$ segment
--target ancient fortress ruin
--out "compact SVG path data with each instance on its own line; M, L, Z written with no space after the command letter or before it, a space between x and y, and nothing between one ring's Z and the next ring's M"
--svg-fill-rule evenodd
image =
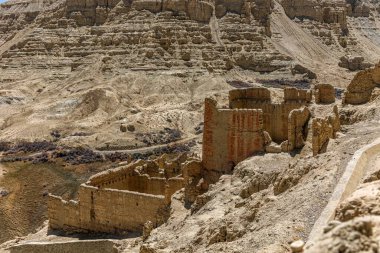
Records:
M105 171L90 178L89 181L81 185L78 194L79 201L64 201L60 197L49 195L48 213L51 228L74 232L82 232L91 231L111 233L121 233L125 231L142 231L143 225L148 221L152 222L155 227L165 222L169 214L169 205L172 194L184 186L184 179L181 175L181 164L188 159L186 155L182 155L172 160L164 156L152 161L145 161L139 160L118 168Z
M230 173L236 164L258 152L278 153L283 152L289 152L303 147L309 138L312 145L313 154L316 155L326 146L329 139L334 137L340 126L337 106L333 108L333 112L324 117L313 117L309 109L312 99L312 92L308 90L302 90L294 88L284 88L284 100L280 103L272 102L270 91L265 88L251 88L229 91L229 109L219 109L215 100L206 99L205 104L203 147L203 166L214 179L223 174ZM335 99L335 89L328 85L317 85L315 91L317 103L333 103Z
M50 225L51 229L59 229L72 232L86 232L90 231L112 233L122 233L126 231L133 231L142 232L145 224L149 223L156 227L166 222L170 214L171 197L177 191L184 188L184 195L185 205L190 205L197 201L197 197L208 190L209 184L214 183L224 174L230 174L238 163L259 152L277 153L284 152L290 152L303 147L309 143L314 156L324 151L330 139L335 137L340 128L337 106L326 106L331 112L326 114L323 109L323 117L318 117L310 111L313 100L312 91L293 88L284 88L284 99L280 103L272 101L271 92L265 88L249 88L229 91L229 108L218 108L216 101L207 97L205 101L203 148L202 160L183 154L175 158L165 155L154 160L131 162L127 165L100 173L90 178L88 182L80 186L78 197L79 201L66 201L59 197L50 195L48 209ZM316 103L329 104L335 102L335 89L328 85L317 85L314 90Z

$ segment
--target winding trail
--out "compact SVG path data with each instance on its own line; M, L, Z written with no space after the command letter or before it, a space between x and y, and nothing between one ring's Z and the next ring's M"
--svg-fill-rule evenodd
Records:
M2 165L0 163L0 182L2 179L5 171Z
M307 246L311 246L313 241L317 239L322 235L324 227L328 224L328 222L334 218L335 211L339 204L347 198L357 189L368 169L374 166L380 166L380 138L371 143L365 146L361 149L357 150L345 168L344 172L335 188L333 193L328 203L315 223L309 236Z
M160 148L164 148L169 146L181 144L185 144L185 143L189 142L198 138L198 136L194 137L190 137L182 139L178 141L172 142L167 144L163 144L152 146L134 149L130 149L112 150L94 150L95 153L104 154L123 153L127 154L131 154L142 153L142 154L150 152Z
M2 180L4 175L6 171L6 170L2 164L0 162L0 182ZM0 158L3 156L2 151L0 154Z

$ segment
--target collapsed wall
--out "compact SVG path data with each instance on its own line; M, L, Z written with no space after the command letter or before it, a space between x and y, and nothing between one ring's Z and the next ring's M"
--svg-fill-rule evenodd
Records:
M315 87L315 92L314 90L315 98L315 103L320 104L330 104L335 102L335 96L336 94L335 89L332 85L328 84L317 84Z
M75 202L71 201L67 202L56 196L49 196L48 212L49 216L49 224L51 229L60 229L66 231L72 231L79 232L88 231L112 233L121 233L125 231L142 231L143 224L149 220L156 226L162 224L165 220L165 209L167 206L164 196L140 193L123 190L103 189L86 185L81 185L79 191L79 201Z

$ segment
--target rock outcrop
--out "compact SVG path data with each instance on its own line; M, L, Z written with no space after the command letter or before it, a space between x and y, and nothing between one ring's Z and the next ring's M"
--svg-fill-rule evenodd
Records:
M347 26L346 20L347 16L347 7L345 1L331 1L329 2L316 0L296 1L288 0L284 0L280 2L284 8L287 15L291 18L307 18L318 21L322 23L338 23L343 28Z
M340 122L338 108L336 105L333 108L333 112L323 118L319 117L312 119L311 127L312 133L312 145L313 155L316 155L320 153L324 153L330 140L336 138L336 134L340 129Z
M325 231L325 234L310 248L305 251L307 253L319 253L323 252L336 253L341 253L358 252L369 253L378 251L378 238L380 223L380 219L368 216L349 221L349 222L340 224L340 223L331 224L329 229Z
M380 209L379 200L380 196L379 187L379 181L373 182L361 185L353 194L339 205L336 212L335 220L332 221L325 227L323 235L316 241L311 243L311 247L305 250L306 253L327 252L377 252L379 248L380 222Z
M380 206L379 202L380 196L379 185L380 185L379 181L375 181L370 183L364 184L351 196L346 200L342 203L341 203L336 211L336 219L342 222L348 221L353 219L356 217L363 217L369 215L380 215Z
M340 58L340 61L338 65L343 68L349 69L351 71L363 70L368 68L371 67L371 64L365 61L364 57L360 56L354 56L348 55Z
M346 91L344 94L343 104L363 104L369 102L371 97L372 92L377 85L380 85L380 63L374 67L360 72L356 74L354 78L348 86Z

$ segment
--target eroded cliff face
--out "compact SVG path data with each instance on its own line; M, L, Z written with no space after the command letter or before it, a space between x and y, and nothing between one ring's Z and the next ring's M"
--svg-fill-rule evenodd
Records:
M0 73L1 89L7 108L2 114L0 138L12 138L16 132L20 139L50 138L50 131L58 130L64 121L66 136L79 132L96 133L92 137L84 136L75 142L97 145L111 139L111 145L117 145L116 140L135 141L135 133L158 132L164 127L177 128L187 136L191 136L195 133L194 129L201 121L203 98L208 95L225 92L241 81L247 86L259 83L271 85L294 85L308 86L314 81L344 87L356 72L338 66L340 57L348 55L360 55L365 63L372 64L378 61L380 50L378 3L366 1L351 4L341 1L323 2L319 1L221 0L211 1L137 0L133 1L103 0L27 1L10 1L0 6ZM133 133L122 133L117 129L124 123L133 124L137 130ZM100 90L94 98L97 102L88 105L83 102L88 96ZM153 114L159 119L156 124L149 124ZM102 137L109 133L113 137ZM74 140L62 138L64 142ZM180 119L182 124L174 124Z
M269 17L271 10L271 4L270 0L249 2L239 1L232 2L176 1L80 1L68 0L61 5L43 12L37 17L33 18L36 28L17 42L3 54L3 58L12 61L16 58L25 57L29 59L34 56L45 57L59 56L64 63L62 56L73 62L84 57L96 54L108 55L116 59L121 56L129 62L117 67L135 68L146 67L153 70L179 68L207 70L207 72L225 72L237 66L259 72L271 72L289 65L290 58L276 52L267 37L270 33ZM35 16L39 13L36 9Z
M92 146L107 142L111 145L135 146L136 134L161 131L164 127L180 129L184 137L192 137L196 133L194 129L201 121L203 99L207 96L233 88L226 81L226 76L235 71L249 71L245 74L253 81L252 73L276 73L276 78L284 74L293 79L291 72L292 59L276 50L270 40L270 27L271 1L189 1L79 1L70 0L55 2L9 2L1 7L0 14L3 29L0 34L3 41L0 47L1 89L6 97L12 98L7 110L3 112L1 124L4 138L11 138L16 131L21 139L50 138L50 132L56 129L68 137L76 132L87 132L88 136L70 138L63 141L86 143ZM125 123L135 125L135 133L119 131L119 125ZM83 103L90 94L95 102L89 104ZM158 117L154 124L150 124L152 117ZM227 79L235 80L236 73ZM102 135L89 137L93 133ZM138 141L137 146L146 145Z
M321 42L329 47L334 51L343 54L363 56L366 60L369 58L372 62L375 61L377 56L373 57L364 48L367 43L371 44L372 48L378 46L378 35L373 34L369 35L368 31L370 26L373 31L378 31L379 27L375 24L379 17L379 4L377 1L359 0L342 0L332 1L310 0L299 1L287 0L282 0L280 2L289 18L293 19L297 23L306 31L312 35ZM363 33L368 39L363 41ZM378 54L378 49L374 49Z

